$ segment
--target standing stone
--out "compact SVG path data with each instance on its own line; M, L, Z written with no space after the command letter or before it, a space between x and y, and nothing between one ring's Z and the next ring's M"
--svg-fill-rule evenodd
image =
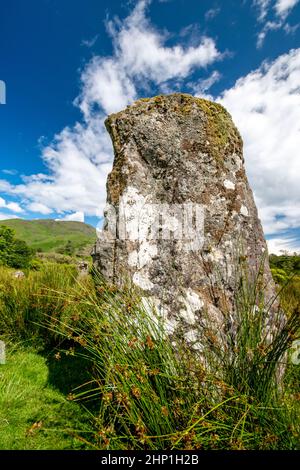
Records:
M266 301L270 300L275 291L268 263L266 244L251 190L245 172L241 137L228 112L219 104L185 94L171 94L137 101L126 109L107 118L106 126L113 143L115 157L113 167L107 182L107 206L103 231L95 246L93 254L94 264L108 280L114 283L120 283L128 276L154 304L165 319L169 333L181 333L190 344L196 345L199 339L199 326L204 325L207 318L228 330L234 328L234 303L241 276L241 265L246 266L250 276L255 276L261 269Z
M0 340L0 365L3 364L7 363L6 362L5 345L5 343L4 342Z

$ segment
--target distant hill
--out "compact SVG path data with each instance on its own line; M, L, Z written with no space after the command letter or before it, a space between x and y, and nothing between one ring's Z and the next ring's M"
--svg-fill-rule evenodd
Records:
M15 230L17 238L25 240L28 245L35 250L43 252L64 252L65 249L74 249L74 254L81 253L88 254L96 239L96 229L90 225L81 222L65 221L57 221L50 219L31 220L13 219L0 221L0 225L4 225Z

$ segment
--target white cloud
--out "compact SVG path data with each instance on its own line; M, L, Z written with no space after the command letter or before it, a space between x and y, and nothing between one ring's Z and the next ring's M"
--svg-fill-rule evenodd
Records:
M208 21L212 20L214 18L220 13L221 9L218 7L214 8L212 8L208 10L205 14L205 20Z
M9 202L7 203L1 196L0 198L0 208L4 208L10 210L11 212L18 213L24 212L24 211L20 206L18 203L13 202Z
M61 215L61 220L84 220L84 215L101 216L106 198L106 179L112 163L111 143L103 123L106 114L121 109L138 97L141 90L153 84L161 90L171 92L196 68L205 67L222 57L213 40L204 36L197 45L185 47L180 46L166 47L167 33L163 34L154 29L145 16L146 1L140 1L129 17L123 21L109 22L108 29L113 38L114 54L110 57L95 57L82 72L82 91L76 102L83 112L84 120L71 128L66 127L43 152L43 159L49 170L49 174L37 174L23 177L23 184L13 185L4 180L0 180L0 191L22 198L22 203L28 210L46 215L56 211ZM278 235L269 242L280 246L296 243L293 238L286 238L279 234L300 226L300 202L299 185L300 163L299 155L300 137L300 48L281 56L272 63L266 64L236 82L235 86L225 91L219 99L230 111L244 138L246 165L266 233ZM190 84L195 93L203 95L221 75L215 70L211 75L197 83ZM265 21L272 1L257 0L256 5L260 7L260 21ZM22 208L18 204L0 199L0 207L20 212ZM17 216L0 213L0 218L13 218ZM293 7L285 2L287 13Z
M46 206L46 205L39 203L31 203L27 205L26 209L31 212L36 212L45 215L51 214L52 212L53 211Z
M279 255L283 253L293 254L294 252L299 253L300 253L300 243L297 239L289 237L285 237L280 238L273 238L267 241L269 254L270 253Z
M53 143L44 149L42 157L48 169L48 175L39 174L23 177L23 184L13 185L4 180L0 180L0 190L22 198L29 209L45 214L47 210L62 214L71 212L100 217L106 200L106 178L111 168L113 156L111 142L103 124L106 114L120 110L139 97L141 92L150 90L153 83L158 90L165 90L171 80L179 83L195 69L204 68L223 57L212 38L203 37L193 46L184 47L180 45L169 47L165 44L169 34L160 32L152 26L146 16L146 9L150 1L140 0L125 21L116 20L107 22L107 28L113 42L113 55L109 57L94 57L84 70L81 77L82 89L76 102L83 114L83 121L71 128L67 127L55 137Z
M262 30L258 33L257 40L257 47L260 48L261 48L263 44L268 33L268 32L273 31L280 29L283 25L284 23L281 21L267 21L264 26Z
M189 86L193 91L196 96L200 96L201 94L202 98L205 94L207 97L206 93L213 85L221 79L222 75L217 71L213 71L211 75L207 78L199 81L195 83L190 83L188 84Z
M95 104L99 104L106 114L118 111L137 98L137 87L147 87L148 82L153 82L157 85L163 84L169 80L187 77L193 69L206 66L221 58L222 54L217 49L214 41L207 37L202 37L198 45L184 48L180 45L165 47L167 36L154 29L145 15L145 8L149 2L142 0L137 5L129 17L122 23L111 21L106 24L114 45L114 56L108 58L98 57L94 58L82 75L84 85L81 97L77 100L87 120L91 117Z
M55 220L57 221L71 221L84 222L84 213L79 211L77 211L77 212L65 215L63 218L59 218Z
M282 18L285 19L292 9L293 8L294 8L299 1L300 0L277 0L275 4L275 6L276 14Z
M257 8L258 14L258 21L264 21L267 15L274 10L275 14L282 19L285 19L291 11L297 4L300 1L298 0L253 0L253 5Z
M14 219L18 219L19 217L13 214L9 214L1 212L0 213L0 221L5 220Z
M81 45L86 47L88 48L92 48L95 44L97 41L99 37L99 34L98 34L93 37L89 39L84 39L81 41Z
M293 34L296 30L298 26L296 25L292 26L286 23L286 19L291 12L294 7L298 4L300 0L253 0L253 5L257 8L258 14L258 21L265 24L262 29L258 34L257 39L257 47L261 48L268 33L268 32L278 30L283 28L286 34ZM272 16L272 19L266 20L267 16Z
M6 204L6 208L13 212L18 213L24 212L24 211L20 206L18 203L12 202L10 202Z
M5 174L12 176L17 175L18 171L17 173L17 170L13 169L4 169L1 171Z
M263 21L267 15L269 9L270 3L271 5L271 0L253 0L253 5L257 8L259 15L258 14L258 19L259 21Z
M295 227L300 227L300 196L299 185L300 163L299 155L300 143L300 48L279 57L272 64L265 63L257 70L238 80L234 87L224 92L219 100L231 113L243 136L246 165L250 181L255 193L256 200L266 233L273 234Z
M290 23L286 23L284 26L284 31L288 34L294 34L296 32L300 25L300 23L293 25L288 24Z

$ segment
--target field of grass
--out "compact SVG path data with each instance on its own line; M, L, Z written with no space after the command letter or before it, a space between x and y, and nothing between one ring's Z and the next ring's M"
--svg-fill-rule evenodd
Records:
M204 332L208 340L200 356L195 356L179 338L172 341L164 331L164 326L149 305L142 304L138 293L130 286L119 289L96 277L76 278L76 271L70 266L48 264L37 272L30 272L25 279L14 279L6 268L0 269L0 337L10 344L23 346L11 348L7 364L0 367L0 421L8 425L0 433L0 448L74 448L119 449L233 449L299 449L300 412L299 401L299 365L291 364L289 350L299 332L299 310L293 310L271 343L265 340L262 330L265 308L253 309L253 298L239 305L237 314L240 319L235 343L224 349L215 336L214 325L209 326ZM283 387L277 388L277 371L285 363L286 369ZM253 293L256 286L248 286L244 295Z
M0 450L21 450L82 449L88 447L75 437L79 434L83 435L88 423L88 416L84 417L83 409L77 404L66 399L67 395L60 390L60 381L65 370L51 374L47 357L37 353L34 349L10 344L8 348L7 365L0 365ZM72 384L64 380L64 384L72 388Z
M17 238L24 240L32 249L44 252L55 252L60 249L63 249L70 240L76 252L84 251L88 254L96 239L96 231L94 227L80 222L66 221L57 221L48 219L42 220L33 220L11 219L1 221L1 225L4 225L15 230Z
M291 312L300 305L300 256L298 255L293 256L283 255L278 256L276 255L270 255L270 265L274 280L281 290L280 293L281 304L284 311Z

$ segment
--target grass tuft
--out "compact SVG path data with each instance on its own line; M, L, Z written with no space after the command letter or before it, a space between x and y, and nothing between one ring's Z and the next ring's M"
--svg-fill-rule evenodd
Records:
M0 448L69 448L126 449L299 449L299 366L290 362L290 350L299 333L299 309L294 307L286 319L281 314L269 316L270 305L265 306L259 280L242 282L240 293L236 300L237 327L235 331L227 334L227 342L221 343L209 322L203 330L203 347L200 353L193 352L178 338L170 338L166 333L162 322L151 305L142 300L139 293L129 284L122 289L106 283L98 277L77 278L76 271L72 267L48 265L22 279L14 279L8 269L0 269L0 337L15 343L24 342L35 350L17 348L6 365L0 368L0 419L3 425L0 436ZM272 327L277 323L277 332L272 334ZM12 437L14 433L19 437L15 442ZM273 323L267 323L266 318L271 318Z

